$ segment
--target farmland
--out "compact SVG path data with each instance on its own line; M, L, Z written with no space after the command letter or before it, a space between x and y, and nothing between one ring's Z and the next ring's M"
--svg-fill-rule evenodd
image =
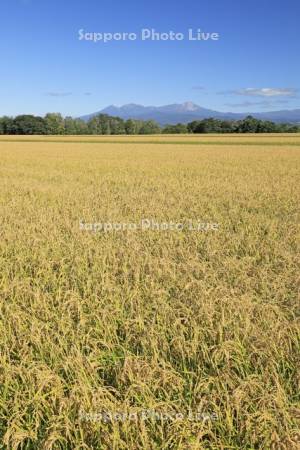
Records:
M0 136L0 433L0 447L6 449L166 449L298 449L300 444L299 217L300 191L300 135L271 135L97 136ZM138 224L144 219L160 223L186 223L192 221L219 225L208 229L131 229L95 230L83 229L79 223L97 224L104 223Z

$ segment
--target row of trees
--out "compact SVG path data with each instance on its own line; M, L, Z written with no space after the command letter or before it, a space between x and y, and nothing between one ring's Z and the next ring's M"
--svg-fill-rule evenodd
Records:
M269 121L258 120L251 116L249 116L244 119L236 121L222 120L212 118L201 120L196 120L191 122L186 125L181 124L173 125L169 125L163 128L162 132L170 134L171 133L287 133L285 132L295 133L300 132L300 126L288 124L279 124Z
M15 135L36 135L40 134L45 135L104 135L135 134L154 134L162 132L160 127L155 121L125 120L118 117L113 117L105 114L101 114L92 118L87 122L80 119L75 119L71 117L63 117L58 113L48 113L43 117L28 115L21 115L14 118L8 117L0 117L0 134Z
M186 124L168 125L161 127L153 120L144 121L131 119L125 120L118 117L113 117L105 114L101 114L92 118L86 122L80 119L75 119L71 117L62 117L62 115L57 113L49 113L42 117L31 115L21 115L13 118L5 116L0 118L0 134L15 135L117 135L127 134L129 135L146 134L157 134L161 133L170 134L197 133L257 133L300 132L300 126L285 124L276 124L270 121L262 121L249 116L242 120L236 121L220 120L211 118L202 120L196 120Z

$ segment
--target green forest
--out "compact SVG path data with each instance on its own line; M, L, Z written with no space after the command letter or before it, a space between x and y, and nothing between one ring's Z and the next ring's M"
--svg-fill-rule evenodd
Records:
M280 124L269 121L259 120L249 115L245 119L236 121L222 120L211 118L200 120L195 120L186 124L179 123L175 125L166 125L162 126L152 120L148 120L144 121L131 119L125 120L118 117L114 117L104 114L100 114L87 121L80 119L69 117L64 117L58 113L48 113L43 117L31 115L19 115L14 118L5 116L0 118L0 135L136 135L159 134L185 134L189 133L193 134L210 133L296 133L300 132L300 125L286 124L287 123Z

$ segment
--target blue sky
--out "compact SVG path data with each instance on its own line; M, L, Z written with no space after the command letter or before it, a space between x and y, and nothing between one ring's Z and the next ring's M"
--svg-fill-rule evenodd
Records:
M160 0L1 0L0 52L1 56L0 79L0 115L15 115L23 113L43 114L53 112L76 116L97 111L110 104L137 103L147 105L159 105L192 101L204 107L224 111L259 111L300 108L300 37L299 32L300 0L186 0L182 1ZM138 37L135 41L92 42L78 39L80 28L87 32L127 32L136 33ZM181 41L142 41L139 34L143 28L152 28L159 32L173 32L184 33L186 38ZM189 41L186 35L189 29L220 33L219 41Z

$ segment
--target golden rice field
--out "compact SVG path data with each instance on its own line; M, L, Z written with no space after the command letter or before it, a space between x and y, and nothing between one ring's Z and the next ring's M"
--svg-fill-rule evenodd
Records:
M227 449L296 450L300 448L300 348L299 257L300 135L191 136L0 137L0 449L79 450ZM143 219L164 223L184 223L183 229L90 230L81 224L108 223L139 223ZM185 225L189 220L218 224L215 230L191 230Z

